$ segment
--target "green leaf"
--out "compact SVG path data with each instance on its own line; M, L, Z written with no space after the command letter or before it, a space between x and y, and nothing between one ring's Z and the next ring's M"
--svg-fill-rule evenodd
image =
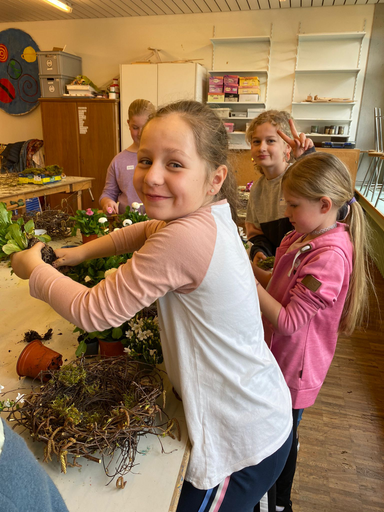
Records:
M83 339L79 344L79 345L75 353L76 356L79 357L85 354L87 347L86 343Z
M12 240L12 242L8 242L8 243L4 245L2 249L4 253L8 255L13 254L13 253L22 251L21 247L20 249Z
M0 202L0 226L3 225L7 226L8 225L12 223L11 217L12 219L12 213L7 210L6 205L4 202Z
M117 340L122 338L123 336L123 332L121 328L119 327L114 327L112 331L112 338Z
M9 240L13 240L16 245L22 250L26 249L28 247L28 243L27 238L22 232L20 226L17 224L13 224L9 227L8 231L8 235L10 235L10 236Z
M24 230L28 235L32 235L34 231L34 222L31 218L24 226Z

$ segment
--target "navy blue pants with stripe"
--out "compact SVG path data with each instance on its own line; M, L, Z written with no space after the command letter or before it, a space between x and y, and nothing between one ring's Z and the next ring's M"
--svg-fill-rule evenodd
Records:
M254 511L263 495L271 488L279 476L285 465L292 443L292 432L287 440L280 449L257 465L248 467L229 476L217 486L208 490L201 490L194 487L191 483L184 481L177 512L254 512Z

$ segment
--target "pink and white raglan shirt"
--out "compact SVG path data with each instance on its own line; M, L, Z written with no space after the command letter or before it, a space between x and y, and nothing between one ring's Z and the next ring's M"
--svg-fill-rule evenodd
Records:
M182 399L192 450L186 478L197 488L206 489L214 487L235 471L257 464L280 448L289 436L292 426L290 393L278 365L265 343L256 287L250 264L225 200L201 208L185 217L169 222L150 221L132 225L111 234L117 254L135 251L132 259L92 289L85 288L46 264L37 266L30 277L31 295L47 302L66 319L89 332L120 325L144 307L157 300L163 353L169 379Z

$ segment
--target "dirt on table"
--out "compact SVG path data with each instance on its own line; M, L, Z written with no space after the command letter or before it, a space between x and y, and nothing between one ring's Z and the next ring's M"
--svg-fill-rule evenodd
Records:
M37 339L42 341L46 341L51 339L52 338L53 330L51 327L42 337L37 331L31 330L24 333L24 337L22 341L26 342L28 343Z

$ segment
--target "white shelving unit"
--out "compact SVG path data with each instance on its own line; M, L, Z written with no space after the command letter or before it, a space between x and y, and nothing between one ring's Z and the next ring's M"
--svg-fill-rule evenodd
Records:
M301 33L301 26L299 26L296 59L295 73L292 96L292 115L297 123L299 130L318 141L330 141L334 139L345 141L355 137L356 123L358 112L354 107L359 103L361 98L356 95L358 75L361 71L360 63L363 40L365 36L365 20L362 32L318 33ZM309 95L322 97L351 98L351 102L310 102L304 101ZM336 126L336 132L332 134L324 134L325 126ZM319 126L319 133L311 133L311 126ZM337 133L339 126L343 127L345 133L341 135ZM350 132L353 124L354 131Z
M271 25L270 36L222 37L215 37L215 27L214 30L214 37L210 40L212 44L212 68L209 72L210 76L222 76L228 74L243 76L258 76L260 80L260 101L255 103L253 102L218 102L206 103L212 108L227 108L231 109L231 113L242 112L252 109L258 109L261 111L266 109L268 93L268 79L270 67L270 61L272 37L272 30L273 26ZM230 149L249 149L249 145L245 141L246 124L254 117L242 116L235 116L222 118L224 122L234 122L234 132L230 133Z

